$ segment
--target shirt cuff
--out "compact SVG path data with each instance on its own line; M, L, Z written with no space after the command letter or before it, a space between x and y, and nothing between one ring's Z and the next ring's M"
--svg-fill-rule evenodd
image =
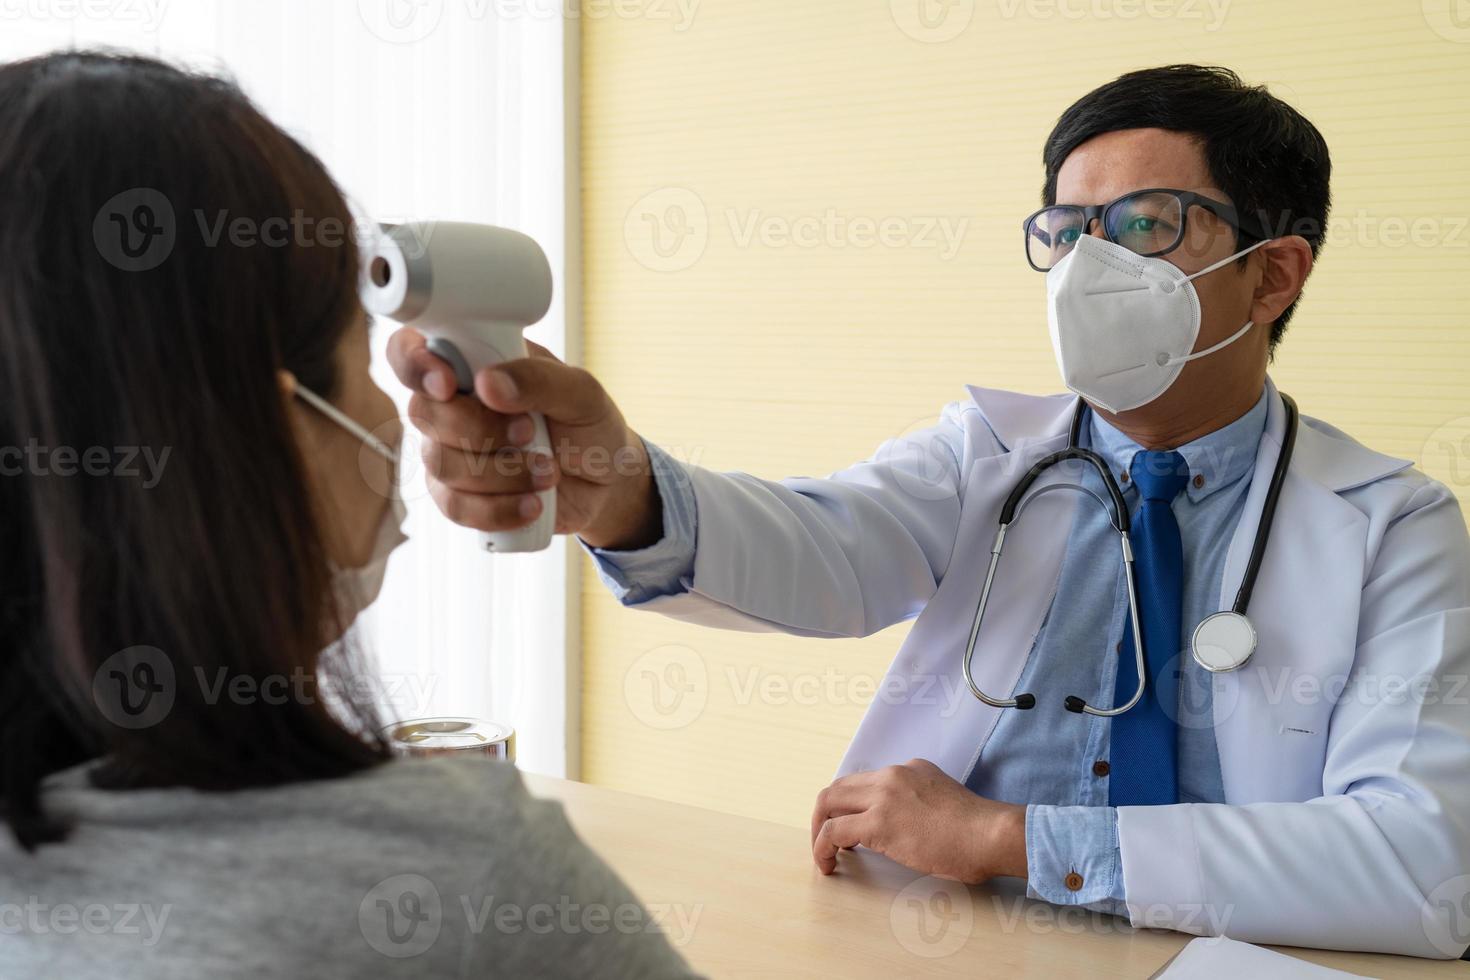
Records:
M1111 807L1028 805L1026 820L1026 842L1028 865L1028 896L1064 906L1086 906L1115 914L1126 914L1118 837L1116 809Z
M689 473L683 465L653 444L644 441L662 504L664 537L650 547L634 551L613 551L582 545L595 562L601 581L624 606L634 606L662 596L687 592L693 576L697 536L697 505Z

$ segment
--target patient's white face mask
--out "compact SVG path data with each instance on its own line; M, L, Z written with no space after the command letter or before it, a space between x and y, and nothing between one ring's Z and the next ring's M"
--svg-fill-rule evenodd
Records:
M1083 236L1047 276L1050 331L1058 364L1067 387L1088 401L1115 414L1143 406L1161 396L1177 379L1187 362L1213 354L1246 335L1255 324L1249 321L1231 337L1202 351L1192 352L1201 328L1201 306L1192 281L1216 270L1268 243L1262 240L1189 276L1164 258L1143 257L1115 243L1093 236Z
M406 508L400 494L393 492L380 520L371 553L366 564L353 568L343 568L332 562L333 587L340 608L350 622L377 598L381 590L389 557L408 537L400 530L406 516ZM399 453L338 408L298 383L294 390L297 395L339 425L359 438L370 449L387 459L394 469L389 485L396 490Z

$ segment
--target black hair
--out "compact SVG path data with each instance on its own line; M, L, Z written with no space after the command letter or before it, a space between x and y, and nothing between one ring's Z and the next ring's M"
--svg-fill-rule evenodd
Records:
M1307 240L1315 257L1323 244L1329 211L1331 164L1327 144L1318 129L1298 111L1260 86L1248 86L1229 69L1183 64L1129 72L1083 96L1062 114L1045 143L1043 205L1056 204L1057 175L1070 152L1093 137L1120 130L1154 128L1187 134L1198 139L1212 179L1231 199L1245 227L1242 246L1258 239L1251 226L1271 237L1296 234ZM1274 352L1297 305L1295 300L1277 319L1270 339Z
M53 771L94 759L93 782L109 786L186 786L217 791L342 775L374 765L388 756L370 705L346 702L317 681L322 652L340 634L344 613L334 599L323 525L279 379L284 369L328 396L336 386L338 341L364 317L357 296L358 257L349 206L319 161L267 119L229 81L185 72L147 58L67 52L0 67L0 453L32 445L73 453L73 465L8 466L0 474L0 814L24 849L65 838L68 827L44 808L40 784ZM340 241L282 238L271 248L202 234L194 216L223 214L261 227L290 217L339 225ZM166 452L167 468L152 486L109 469L76 469L83 448ZM196 676L289 681L299 697L212 698ZM124 714L107 710L131 678L142 686ZM335 645L327 676L353 671L347 648ZM156 716L134 719L136 704L164 706Z

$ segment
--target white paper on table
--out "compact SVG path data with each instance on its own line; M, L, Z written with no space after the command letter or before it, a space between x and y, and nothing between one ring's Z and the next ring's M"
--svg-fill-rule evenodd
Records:
M1217 980L1221 978L1249 977L1253 980L1327 980L1359 976L1331 969L1257 946L1223 937L1203 938L1193 939L1158 976L1158 980Z

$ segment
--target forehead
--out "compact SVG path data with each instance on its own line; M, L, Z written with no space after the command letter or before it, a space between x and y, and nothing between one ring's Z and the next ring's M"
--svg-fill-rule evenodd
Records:
M1130 129L1101 134L1080 145L1069 154L1058 173L1055 203L1084 205L1103 204L1131 191L1149 187L1165 187L1224 196L1213 186L1202 147L1196 138L1185 134L1158 129Z

